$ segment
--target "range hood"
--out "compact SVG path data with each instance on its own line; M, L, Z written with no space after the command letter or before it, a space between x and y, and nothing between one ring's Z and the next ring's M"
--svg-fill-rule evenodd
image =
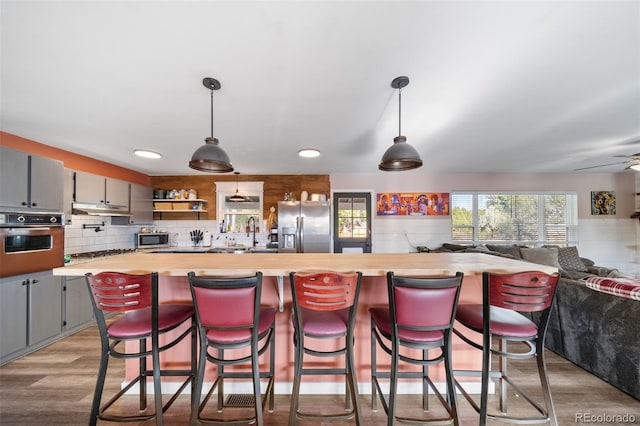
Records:
M127 217L131 216L128 207L124 206L110 205L101 204L81 203L72 203L72 214L81 215L104 216L123 216Z

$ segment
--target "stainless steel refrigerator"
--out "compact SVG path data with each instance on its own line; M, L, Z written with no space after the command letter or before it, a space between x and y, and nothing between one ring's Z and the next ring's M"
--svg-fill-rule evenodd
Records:
M279 251L284 252L311 253L330 253L331 239L331 205L329 201L279 201L278 206L278 239Z

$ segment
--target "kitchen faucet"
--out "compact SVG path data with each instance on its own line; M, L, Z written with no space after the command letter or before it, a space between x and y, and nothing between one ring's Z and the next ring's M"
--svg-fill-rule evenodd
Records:
M252 241L252 246L255 247L257 243L256 236L256 230L255 219L253 216L248 219L248 225L253 236Z

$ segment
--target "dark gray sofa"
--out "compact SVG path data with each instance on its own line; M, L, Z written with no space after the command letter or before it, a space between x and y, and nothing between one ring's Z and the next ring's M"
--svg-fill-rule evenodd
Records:
M545 343L547 348L637 399L640 400L640 301L630 299L597 291L587 287L581 279L592 275L614 277L625 276L614 269L595 266L589 259L577 258L577 248L556 248L559 253L558 262L560 277L548 327ZM470 251L520 259L517 246L462 246L451 244L445 244L434 251L463 252ZM547 260L542 255L541 260Z

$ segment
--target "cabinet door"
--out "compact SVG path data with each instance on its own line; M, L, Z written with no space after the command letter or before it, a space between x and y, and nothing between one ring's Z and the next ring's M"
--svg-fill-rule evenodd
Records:
M29 283L30 301L29 307L30 325L28 344L32 345L60 334L62 330L62 279L58 276L54 276L48 271L42 274L33 275Z
M65 330L70 330L78 326L91 322L93 319L93 309L90 298L90 294L88 290L85 277L65 277L65 305L65 311L64 324Z
M4 147L0 147L0 205L4 207L24 208L28 208L28 154L24 152Z
M77 171L75 178L75 201L83 203L101 204L105 202L105 177L89 173Z
M26 277L21 279L12 279L0 282L0 358L4 361L5 356L19 350L26 348L27 344L27 292Z
M118 180L116 179L106 178L106 204L116 206L122 206L129 207L129 182Z
M35 155L31 155L30 164L31 177L30 198L30 208L48 211L63 211L63 179L64 167L61 161Z
M149 224L153 222L153 188L142 185L131 183L130 211L131 215L129 224Z

